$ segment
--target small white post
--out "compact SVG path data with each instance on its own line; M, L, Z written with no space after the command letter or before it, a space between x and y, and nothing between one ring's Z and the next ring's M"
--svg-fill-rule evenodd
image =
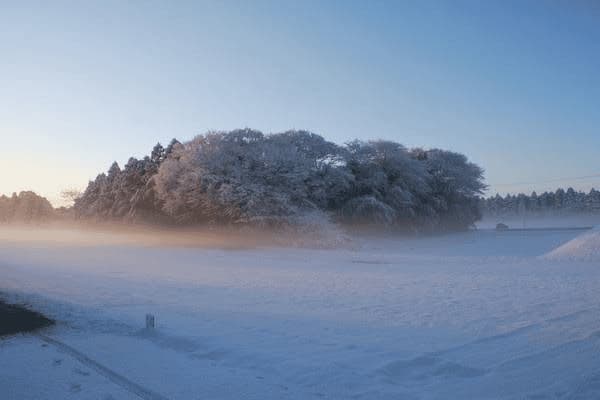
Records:
M146 328L147 330L151 330L155 328L155 319L154 315L150 314L146 314Z

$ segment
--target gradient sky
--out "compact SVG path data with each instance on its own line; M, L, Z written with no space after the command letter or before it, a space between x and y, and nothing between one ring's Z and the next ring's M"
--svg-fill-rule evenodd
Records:
M557 180L600 174L600 3L596 1L238 1L43 1L37 2L0 0L0 136L3 149L0 159L0 193L32 189L57 202L59 190L72 187L82 188L115 159L122 164L131 156L144 156L157 141L164 143L174 137L185 140L205 131L250 127L271 133L294 128L308 129L340 144L353 138L379 138L396 140L408 146L439 147L461 152L485 168L490 193L539 190L568 186L586 190L600 185L600 177Z

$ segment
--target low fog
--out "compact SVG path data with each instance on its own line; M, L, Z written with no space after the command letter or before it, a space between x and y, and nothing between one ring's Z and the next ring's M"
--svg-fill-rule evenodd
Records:
M69 223L16 224L0 225L0 242L7 244L12 243L37 245L82 246L124 246L128 245L152 247L197 247L202 248L237 249L277 246L284 247L330 248L349 245L351 241L348 233L339 230L331 231L316 230L306 231L299 231L295 229L283 229L269 230L252 227L160 227L155 225L107 223L99 224Z

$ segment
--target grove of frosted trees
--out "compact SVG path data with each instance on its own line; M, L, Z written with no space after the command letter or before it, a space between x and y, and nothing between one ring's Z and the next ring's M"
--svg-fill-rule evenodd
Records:
M553 192L545 192L538 195L535 191L530 195L521 194L515 195L507 195L503 197L499 195L482 200L481 210L487 215L495 216L533 214L553 214L596 213L600 213L600 191L593 189L587 193L579 191L575 191L572 187L565 190L561 188Z
M198 136L184 144L174 140L165 148L156 144L150 155L140 160L132 157L122 169L116 163L90 183L81 196L75 201L74 210L78 218L156 222L181 225L208 224L271 226L302 224L306 218L321 219L346 224L363 224L417 231L466 229L480 218L479 197L485 188L482 169L460 154L442 150L408 149L392 141L354 141L342 146L327 141L319 135L304 131L291 131L275 134L265 134L249 128L227 132L213 132Z
M0 223L23 222L37 222L51 219L55 217L55 211L48 200L30 191L25 191L18 194L14 193L11 197L4 196L0 196Z

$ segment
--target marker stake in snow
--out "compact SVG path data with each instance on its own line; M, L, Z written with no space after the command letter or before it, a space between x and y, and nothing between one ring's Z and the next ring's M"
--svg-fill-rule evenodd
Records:
M150 314L146 314L146 329L150 330L155 328L155 319L154 315Z

